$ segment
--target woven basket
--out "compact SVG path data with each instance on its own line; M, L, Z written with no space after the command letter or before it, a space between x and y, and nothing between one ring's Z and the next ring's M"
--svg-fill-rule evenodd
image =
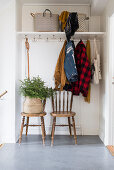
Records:
M87 15L86 14L82 14L78 13L78 16L79 28L77 31L78 32L88 32L89 30L89 21L88 23L89 18L85 16ZM61 31L63 31L62 28L62 22L61 25ZM64 29L64 31L65 31L65 30Z
M23 105L23 112L26 113L31 113L32 114L37 113L41 113L43 110L43 106L42 101L38 98L32 98L26 97Z
M88 20L90 18L86 17L86 14L79 14L78 12L78 16L79 28L77 31L78 32L88 32L89 31L88 28L89 23Z
M34 31L37 32L58 32L59 30L59 15L57 14L52 14L50 10L48 9L47 9L42 13L37 13L35 14L31 13L32 18L33 16L34 22ZM47 13L46 12L46 11L50 12L49 14Z

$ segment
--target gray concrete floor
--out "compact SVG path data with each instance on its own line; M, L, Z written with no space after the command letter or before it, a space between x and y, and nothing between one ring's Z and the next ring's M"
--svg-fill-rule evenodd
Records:
M19 143L13 144L5 144L3 148L0 149L0 170L114 170L114 157L111 156L109 152L106 148L101 141L98 136L78 136L78 145L76 145L75 146L73 137L67 136L60 136L56 135L54 141L54 145L52 148L50 145L50 136L46 136L46 143L44 147L42 145L42 140L41 136L33 135L28 135L27 137L23 135L23 137L21 145L17 144Z

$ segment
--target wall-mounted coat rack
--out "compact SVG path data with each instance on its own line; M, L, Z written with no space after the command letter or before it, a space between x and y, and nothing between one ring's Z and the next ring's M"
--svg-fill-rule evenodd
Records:
M66 37L65 32L18 32L17 34L21 39L25 39L27 36L27 38L32 40L34 41L45 40L49 41L48 40L56 41L55 40L59 41L57 40L61 41L66 39ZM75 40L81 39L86 40L88 39L93 40L94 38L98 39L102 39L104 37L105 33L106 32L76 32L74 36L72 38Z

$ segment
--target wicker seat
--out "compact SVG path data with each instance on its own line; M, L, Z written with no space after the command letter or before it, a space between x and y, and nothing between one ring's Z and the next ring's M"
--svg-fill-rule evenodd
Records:
M76 113L74 112L69 112L65 111L67 112L53 112L52 111L51 116L55 117L53 116L58 117L71 117L76 115Z
M24 113L22 112L21 114L22 118L21 131L20 130L19 144L21 143L22 138L23 128L26 127L26 135L27 137L28 130L28 126L41 126L42 130L42 136L43 144L45 144L45 139L46 133L45 128L44 117L46 114L46 112L44 112L45 104L46 101L44 101L43 112L41 113L36 113L38 114L34 113L36 114ZM41 125L29 125L29 118L31 117L40 117L41 119ZM27 121L26 120L26 125L25 122L25 117Z
M53 111L54 112L50 113L53 118L52 133L52 140L51 144L53 145L54 140L54 136L55 126L68 126L69 128L70 135L72 135L72 131L71 127L73 127L74 133L75 144L77 144L76 130L75 125L75 121L74 117L76 114L76 113L71 111L72 109L73 98L73 94L72 93L67 91L68 92L64 91L57 91L55 97L52 97L52 105ZM65 125L57 125L56 122L56 117L64 117L68 118L68 125L64 124ZM72 125L71 122L71 117L72 119Z

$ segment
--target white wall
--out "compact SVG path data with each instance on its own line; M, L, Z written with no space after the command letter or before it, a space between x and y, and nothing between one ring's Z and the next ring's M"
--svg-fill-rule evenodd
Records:
M30 41L30 74L31 76L35 76L39 75L46 81L47 85L55 87L54 86L54 79L53 77L56 64L59 54L63 44L63 42L55 41L51 41L45 42L47 41L42 41L36 42ZM74 97L73 110L77 113L76 122L77 126L78 134L91 135L97 135L99 132L99 86L93 85L92 84L91 100L91 104L85 103L83 97L81 96L77 97ZM30 15L31 12L42 12L48 6L34 6L26 5L23 7L22 30L25 31L33 31L33 19ZM71 7L65 6L49 6L49 10L50 9L55 13L61 13L61 11L65 10L74 11L78 11L81 13L85 13L89 16L89 10L88 6L69 6ZM48 100L46 106L47 116L45 117L47 133L49 134L51 131L51 118L49 113L52 111L50 100ZM26 58L24 61L25 55L25 49L24 40L22 44L23 48L22 52L23 64L23 70L22 68L23 78L24 78L27 72L27 69L25 72L25 66ZM58 127L56 133L59 134L68 134L68 129L66 128L62 128L62 129ZM29 133L34 133L34 134L42 132L39 130L40 131L36 130L39 128L32 127L34 128L29 128ZM96 27L94 27L94 30L99 31L100 27L99 25L100 21L99 16L96 25ZM34 123L40 122L38 120L32 119L31 122ZM92 54L93 57L93 42L91 42ZM62 122L66 122L64 118ZM91 25L91 32L92 30L92 23ZM59 119L57 123L60 123ZM94 23L95 19L95 17L93 21Z
M15 65L15 140L17 141L19 139L20 125L21 121L21 117L20 112L21 114L22 106L21 97L19 93L19 87L20 83L19 79L20 81L22 77L22 44L19 37L17 35L16 40L16 50ZM22 31L22 3L21 5L20 1L16 1L16 24L15 22L16 26L16 32L21 31Z
M21 108L21 98L19 94L19 81L21 78L21 66L22 62L21 57L22 57L21 52L21 42L16 35L16 31L21 31L22 27L22 7L20 1L14 0L9 0L8 2L4 4L4 8L0 11L0 40L0 52L1 50L0 57L1 60L0 65L0 76L1 80L0 87L0 93L6 90L8 91L7 95L4 98L4 100L1 100L0 105L1 110L0 117L0 143L4 143L16 142L19 136L20 126L20 113L22 109Z
M112 85L112 76L111 78L112 70L111 66L112 60L112 59L110 55L110 37L112 37L112 35L110 35L110 17L113 15L114 11L114 2L113 0L109 0L107 4L103 13L101 17L101 29L102 31L106 31L106 36L104 40L104 43L102 43L102 63L103 69L102 67L103 73L103 79L100 88L101 89L100 92L101 99L100 108L100 136L102 140L103 140L106 145L108 144L112 144L110 137L111 137L110 135L111 129L110 125L111 121L110 120L112 112L111 107Z
M4 98L4 100L0 100L0 143L5 142L15 142L15 34L15 4L14 0L10 0L12 1L8 2L0 12L0 62L0 77L1 81L0 86L0 93L7 89L8 93Z

